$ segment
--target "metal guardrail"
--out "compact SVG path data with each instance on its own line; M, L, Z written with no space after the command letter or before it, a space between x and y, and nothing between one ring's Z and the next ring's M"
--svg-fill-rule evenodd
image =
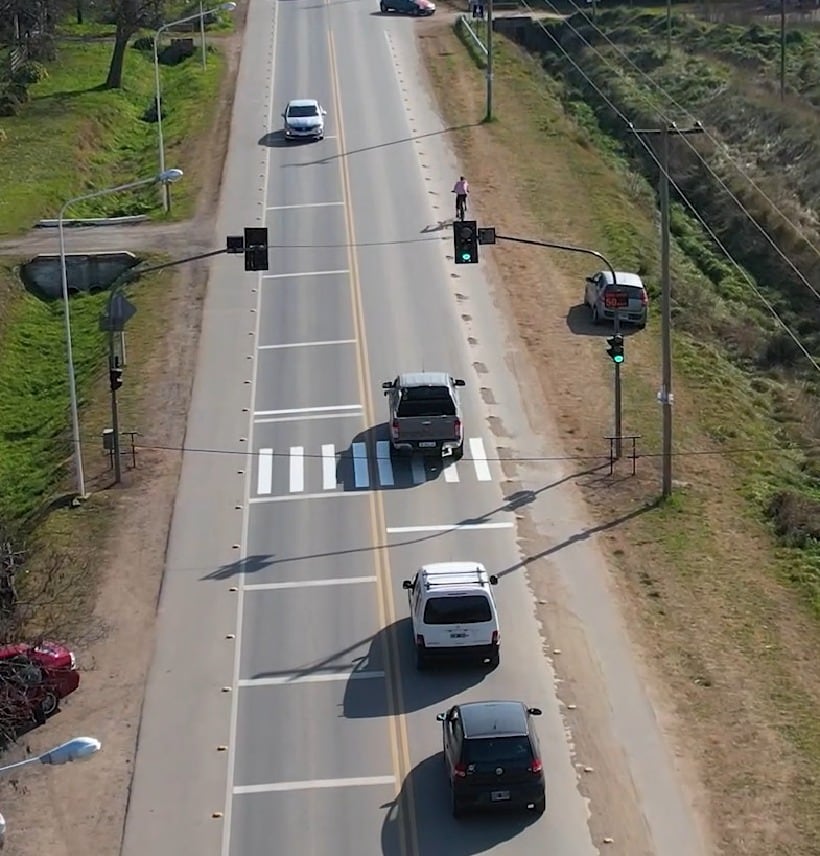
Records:
M488 53L486 47L471 26L466 15L462 14L460 17L461 22L466 29L476 46L482 51L486 57Z

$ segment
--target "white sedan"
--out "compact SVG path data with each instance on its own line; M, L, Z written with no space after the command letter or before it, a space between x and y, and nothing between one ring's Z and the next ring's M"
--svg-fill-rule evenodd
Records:
M286 140L307 139L320 140L324 138L324 119L326 112L316 99L297 99L289 102L282 115L284 122L284 134Z

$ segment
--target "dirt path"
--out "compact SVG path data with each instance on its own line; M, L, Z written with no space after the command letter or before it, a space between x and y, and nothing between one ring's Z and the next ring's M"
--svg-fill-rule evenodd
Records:
M0 792L0 806L8 824L7 849L16 856L114 856L119 853L146 676L153 653L155 616L181 459L180 453L141 453L138 470L127 471L123 490L103 490L89 501L89 510L109 508L116 524L101 544L88 543L100 580L97 603L90 625L98 629L96 641L78 647L78 658L83 671L81 688L47 726L32 733L7 757L10 762L25 751L40 752L69 737L90 734L102 740L103 750L88 765L28 769L18 778L6 779ZM236 32L220 39L229 67L221 88L214 133L192 143L197 180L202 188L194 218L189 222L68 229L67 236L74 251L94 249L154 250L181 256L215 248L211 215L220 191L246 7L242 2L235 13ZM184 438L207 275L204 263L179 267L168 300L167 330L157 340L156 351L143 356L140 374L144 382L139 404L142 412L152 416L151 434L162 445L180 448ZM55 229L38 229L21 237L0 242L0 253L23 255L56 251L57 235ZM101 457L88 454L88 482L100 491L106 477Z

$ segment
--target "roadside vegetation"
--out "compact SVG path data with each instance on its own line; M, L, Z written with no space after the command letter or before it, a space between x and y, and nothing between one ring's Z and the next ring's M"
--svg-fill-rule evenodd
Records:
M0 154L4 163L12 166L0 181L0 234L17 233L31 228L40 218L53 218L66 201L91 189L102 189L157 174L159 162L152 31L139 26L123 52L121 86L107 86L117 26L101 13L98 17L84 19L82 25L65 16L48 39L35 40L27 58L12 71L8 55L0 74ZM173 188L173 216L182 218L191 214L196 188L196 164L187 157L185 142L192 134L203 133L212 117L215 94L225 66L218 50L210 47L206 69L202 68L197 34L188 29L166 34L161 43L160 62L166 165L185 170L187 178ZM161 210L156 188L106 197L76 204L66 218L156 214ZM169 4L169 10L184 18L190 4ZM193 50L172 43L172 39L194 38ZM221 18L215 21L217 31L229 25Z
M86 14L81 4L42 0L37 3L12 3L0 19L0 34L9 42L0 59L0 156L7 167L0 178L0 235L29 230L40 218L55 218L61 206L71 197L149 177L158 171L158 158L152 39L145 27L184 16L194 9L191 3L155 2L117 4ZM98 492L80 508L67 508L66 497L74 488L63 309L61 300L44 300L25 290L18 271L24 258L0 257L0 570L10 569L12 553L16 607L0 614L0 641L44 634L80 645L88 640L96 593L98 551L114 518L115 501ZM201 185L195 138L203 134L216 115L225 63L218 49L209 49L205 71L196 41L194 51L165 39L161 56L166 164L185 170L185 179L173 187L174 216L190 215ZM111 483L102 442L102 429L109 425L106 335L99 330L99 318L109 295L105 292L71 297L72 340L88 491L101 491ZM170 271L140 277L126 292L139 311L129 325L127 382L120 395L122 430L136 430L143 394L140 373L160 347L170 307L175 299ZM154 187L145 192L107 196L72 207L66 218L159 213L159 195ZM122 85L106 85L115 56L115 37L124 24L117 15L126 7L140 15L125 22L131 33L122 62ZM16 16L23 35L16 45L9 37L11 16ZM13 69L10 58L22 43L28 47ZM214 18L213 29L230 29L230 23ZM160 258L142 253L144 262Z
M657 127L665 116L683 125L699 118L718 142L691 142L814 288L820 271L817 255L731 165L736 161L817 247L816 177L820 172L817 125L809 102L819 81L805 67L816 48L789 59L789 98L780 105L775 72L766 28L731 30L676 15L672 56L665 58L662 15L636 9L599 10L597 26L677 103L667 99L581 16L542 22L556 38L528 33L530 47L540 37L540 50L525 51L498 33L495 52L496 121L452 134L461 160L480 199L492 198L492 224L510 233L591 247L645 278L656 309L646 332L626 338L625 428L640 435L637 478L580 480L591 508L602 518L635 629L647 650L707 788L717 841L727 854L814 854L820 827L820 792L815 784L820 757L820 671L813 661L820 638L820 472L817 454L817 375L755 293L758 289L813 355L820 350L818 299L752 226L683 141L673 144L672 176L737 262L734 266L674 193L673 238L676 493L657 507L660 412L657 406L659 255L655 167L601 94L638 127ZM606 455L611 378L601 333L580 324L583 277L593 271L589 263L555 254L532 254L500 246L483 250L498 263L522 338L539 369L571 454L583 460ZM454 34L423 37L422 46L447 126L457 127L483 116L483 79L469 68L483 62L458 24ZM587 81L555 44L556 40L593 82ZM811 32L801 32L799 45L814 43Z

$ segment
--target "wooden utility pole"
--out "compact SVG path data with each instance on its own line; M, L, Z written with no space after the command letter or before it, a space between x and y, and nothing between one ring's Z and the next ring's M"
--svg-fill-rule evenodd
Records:
M488 9L487 30L486 38L487 40L487 57L486 80L486 121L491 121L493 117L493 0L488 0L487 11Z
M786 52L785 27L786 21L785 0L780 0L780 100L784 101L785 79L785 58Z
M672 123L657 129L630 129L632 133L642 136L659 136L661 140L659 195L661 214L661 278L662 282L661 305L662 367L662 381L658 399L662 405L663 427L662 462L663 466L662 495L667 498L672 492L672 407L674 400L672 389L671 305L671 255L669 178L670 138L674 135L687 136L705 132L699 121L689 128L680 128Z

